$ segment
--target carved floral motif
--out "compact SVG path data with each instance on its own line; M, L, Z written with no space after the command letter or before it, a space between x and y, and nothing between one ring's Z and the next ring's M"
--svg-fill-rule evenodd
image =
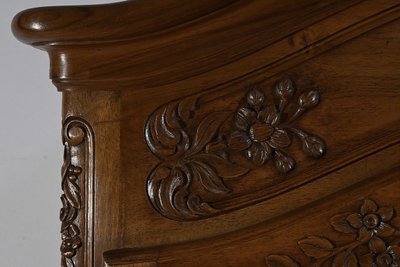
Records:
M295 167L295 160L284 151L292 144L292 136L297 136L306 155L316 158L321 157L325 151L325 144L320 138L293 127L292 123L301 116L304 112L318 104L320 99L319 91L314 89L303 92L298 98L296 111L290 116L286 113L285 108L295 93L295 88L293 83L289 78L278 82L274 89L274 96L278 103L270 105L266 104L264 92L257 88L249 90L243 101L236 111L228 110L221 110L212 112L201 118L195 115L196 111L200 108L197 97L191 97L178 101L174 101L162 106L151 114L145 126L145 139L149 148L155 156L159 158L160 162L149 174L147 188L149 198L156 210L166 217L179 220L188 220L208 217L220 213L206 198L222 198L232 193L225 182L245 176L250 170L248 165L232 161L232 155L243 155L257 167L261 167L270 160L274 162L276 169L281 173L287 173Z
M236 129L230 136L229 141L229 147L241 151L245 151L248 159L251 159L254 164L261 166L271 159L274 160L276 169L282 173L290 172L295 166L295 160L286 154L283 149L288 147L292 142L290 132L299 137L303 145L303 149L306 154L312 157L321 157L326 149L323 142L319 137L310 135L299 129L288 127L282 120L288 100L292 97L295 91L294 86L291 80L287 79L277 84L275 88L275 94L279 101L279 105L266 106L264 93L257 89L253 89L248 92L245 103L237 110L234 119L234 125ZM318 105L320 96L318 90L311 90L302 94L298 101L298 108L291 118L287 121L291 123L295 120L308 109Z
M379 207L373 200L365 199L358 213L344 213L333 216L330 220L331 225L335 231L344 234L354 234L354 239L352 242L338 246L330 240L324 237L316 236L309 236L299 241L298 244L303 253L310 258L310 262L306 266L321 267L397 267L400 263L400 240L398 231L390 224L394 215L394 211L393 207ZM269 267L300 267L300 264L292 258L286 255L270 255L266 257L266 265Z

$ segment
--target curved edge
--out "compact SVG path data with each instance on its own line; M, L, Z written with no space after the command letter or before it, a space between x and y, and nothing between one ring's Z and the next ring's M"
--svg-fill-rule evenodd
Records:
M97 5L44 7L28 9L17 14L14 18L11 25L14 36L19 40L24 43L36 46L51 43L60 43L69 41L90 42L109 41L133 38L158 32L175 26L184 24L232 4L236 0L219 0L211 1L203 0L182 2L178 0L166 0L162 1L150 0L138 0L136 1L128 1Z

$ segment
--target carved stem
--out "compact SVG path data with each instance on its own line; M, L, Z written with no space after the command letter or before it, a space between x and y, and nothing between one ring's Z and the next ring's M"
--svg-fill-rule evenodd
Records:
M368 240L366 241L356 241L341 247L334 249L333 252L326 256L317 260L314 264L315 267L320 267L328 260L342 252L348 250L346 251L350 252L356 248L368 242Z
M307 109L299 107L293 115L288 119L287 123L290 123L294 121L300 117L306 110Z
M288 103L288 100L286 99L281 99L279 102L279 112L282 113L283 113Z
M288 128L284 128L286 129L297 135L298 137L303 139L309 135L307 134L301 130L296 128L292 128L290 127Z

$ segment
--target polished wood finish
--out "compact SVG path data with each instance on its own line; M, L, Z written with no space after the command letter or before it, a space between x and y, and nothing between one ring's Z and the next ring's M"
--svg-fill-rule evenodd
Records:
M63 266L85 267L222 266L266 266L270 267L327 266L343 267L396 266L400 263L399 175L400 157L400 5L397 0L352 0L218 1L138 0L104 5L72 7L48 7L22 11L13 21L13 33L21 41L48 52L51 64L50 72L52 81L63 94L63 140L65 147L65 161L62 170L61 249Z

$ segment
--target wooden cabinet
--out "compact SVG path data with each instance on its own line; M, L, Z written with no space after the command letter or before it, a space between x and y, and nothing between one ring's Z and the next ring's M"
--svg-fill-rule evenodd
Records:
M400 6L398 0L345 1L333 0L276 0L231 1L136 0L96 6L50 7L27 10L17 15L13 22L14 35L21 41L49 52L51 80L63 95L63 138L65 157L62 173L61 246L62 266L75 267L213 266L324 267L394 267L400 265L400 74Z

